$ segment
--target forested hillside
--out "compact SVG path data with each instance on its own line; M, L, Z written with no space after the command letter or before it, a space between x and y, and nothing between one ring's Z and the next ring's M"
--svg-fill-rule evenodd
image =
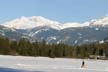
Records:
M37 41L30 43L32 42L28 42L30 41L26 39L21 39L19 42L15 41L9 41L9 39L2 37L0 37L0 54L7 55L16 55L31 56L40 56L53 57L51 58L58 57L62 57L77 58L89 58L91 54L92 55L105 56L106 56L106 60L108 57L108 44L107 42L105 43L98 44L100 43L96 42L98 43L87 44L83 45L71 46L64 44L61 43L57 44L47 44L44 40L40 42L37 42Z

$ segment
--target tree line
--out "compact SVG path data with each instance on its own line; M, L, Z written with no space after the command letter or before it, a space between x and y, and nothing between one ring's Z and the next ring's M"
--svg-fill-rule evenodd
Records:
M36 41L34 42L30 42L29 40L25 39L24 38L18 41L10 41L10 40L6 38L0 37L0 54L5 55L14 55L29 56L42 56L54 58L55 57L63 57L67 58L65 57L72 58L89 58L91 54L92 55L97 55L101 56L105 55L106 59L108 58L108 44L107 42L100 44L98 43L86 44L74 46L68 45L62 43L56 44L48 44L44 41L46 40L42 40L41 42Z

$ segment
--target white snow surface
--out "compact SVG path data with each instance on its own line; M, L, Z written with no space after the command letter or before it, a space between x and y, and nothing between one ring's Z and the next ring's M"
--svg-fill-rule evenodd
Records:
M8 68L17 69L29 71L38 72L38 71L41 72L108 72L108 61L106 60L92 60L86 59L84 60L85 62L85 68L81 68L81 64L83 60L81 59L77 59L65 58L56 58L40 57L32 57L16 56L8 56L0 55L0 67Z

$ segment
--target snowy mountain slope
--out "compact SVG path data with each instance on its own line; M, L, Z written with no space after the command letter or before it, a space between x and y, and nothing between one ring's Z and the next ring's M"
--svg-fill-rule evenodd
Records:
M108 28L106 27L84 27L72 28L68 28L60 30L58 30L46 27L41 27L39 28L35 28L27 32L27 33L30 37L30 40L34 41L37 40L39 41L44 39L45 40L49 43L63 43L71 45L83 44L90 43L94 42L101 41L108 37Z
M63 23L63 24L59 22L47 19L43 17L39 16L25 17L23 15L23 17L10 21L6 22L1 25L3 25L7 27L18 29L31 29L37 27L42 27L46 26L51 28L59 30L67 28L75 27L79 27L92 26L101 26L99 25L104 26L108 25L108 17L107 16L101 17L102 18L92 20L87 22L81 23L75 22L71 22Z
M83 24L75 22L65 23L63 24L59 22L47 19L43 17L39 16L25 17L23 15L23 17L10 21L6 22L1 25L3 25L10 28L21 29L31 29L37 27L42 27L46 26L51 28L59 30L67 28L76 27L80 27L87 26L87 24Z
M90 43L100 41L104 41L102 40L108 41L108 28L106 27L85 27L81 28L83 27L79 28L81 27L75 28L70 28L59 30L54 29L46 27L36 27L38 28L34 28L28 31L29 30L22 32L21 30L11 31L6 30L2 29L0 29L0 35L4 36L10 39L20 40L21 38L25 36L27 38L31 41L37 41L35 40L42 41L43 39L46 40L47 43L63 43L71 45L75 45L82 44Z
M19 29L32 29L32 28L41 26L44 27L42 26L46 26L56 29L60 29L59 22L49 20L44 18L40 16L35 16L31 17L21 17L21 18L10 21L3 24L1 24L7 27Z
M61 24L61 29L71 28L84 27L89 26L89 22L80 23L74 22L69 22L71 23L67 23Z
M14 40L18 40L24 37L29 37L21 33L19 33L16 29L5 27L0 25L0 38L2 36L3 37L10 38L8 39Z
M108 17L107 16L103 16L105 17L102 17L96 20L97 19L91 20L90 25L91 26L108 26Z

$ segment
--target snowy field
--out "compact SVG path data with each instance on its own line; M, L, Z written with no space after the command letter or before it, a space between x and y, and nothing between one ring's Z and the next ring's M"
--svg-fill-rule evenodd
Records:
M31 57L15 56L6 56L0 55L0 72L108 72L108 62L107 60L103 61L105 60L90 60L86 59L85 62L86 67L82 69L81 70L81 66L82 60L81 59L77 59L61 58L56 58L40 57Z

